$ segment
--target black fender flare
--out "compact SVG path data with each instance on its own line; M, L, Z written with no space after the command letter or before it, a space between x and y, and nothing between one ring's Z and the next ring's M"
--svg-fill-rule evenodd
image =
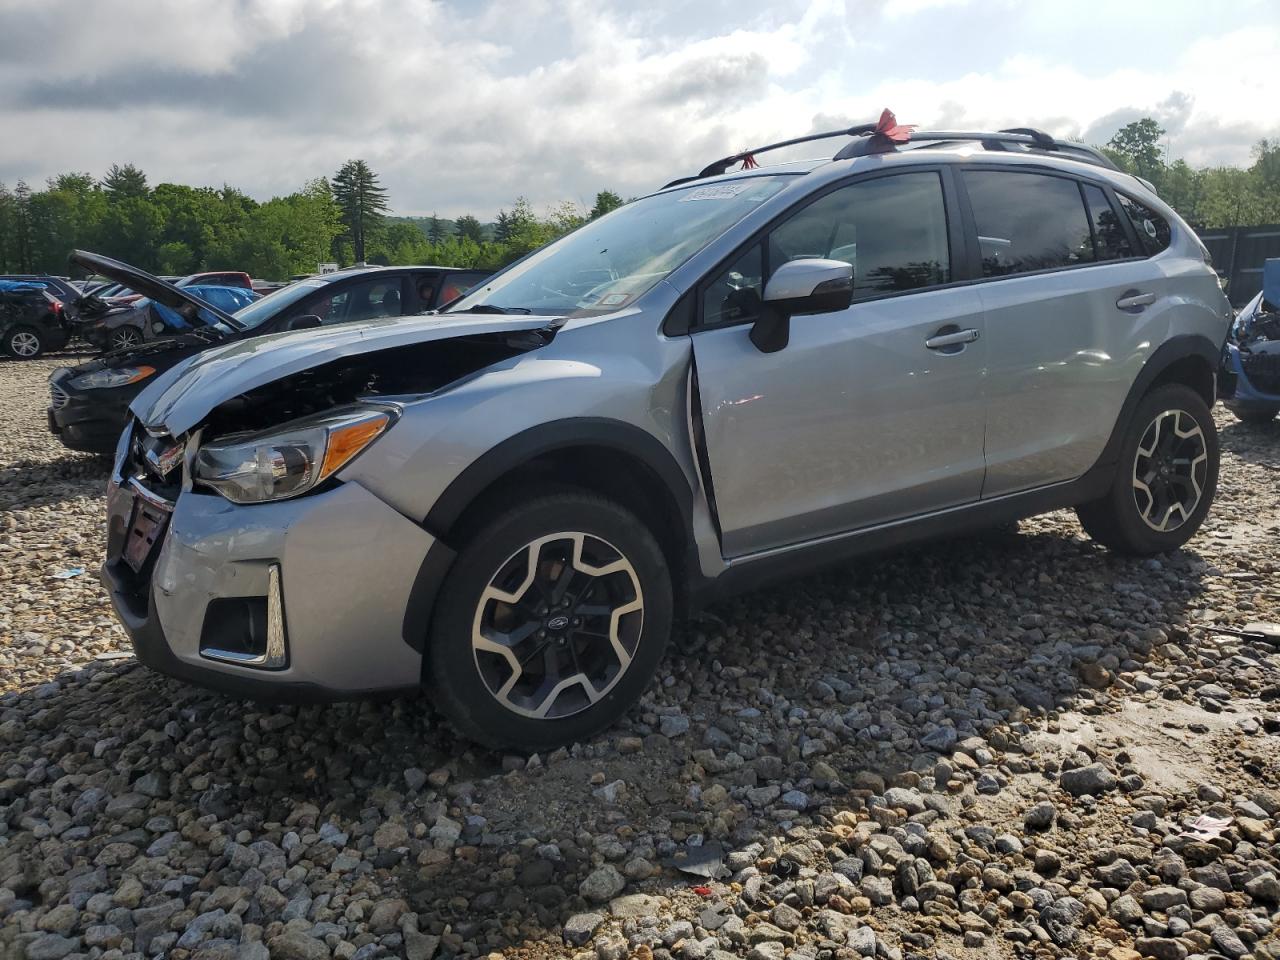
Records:
M466 467L446 488L421 523L436 540L423 561L410 592L403 624L403 637L414 649L423 650L439 587L457 555L449 539L458 520L479 495L497 481L535 459L560 450L587 446L607 449L627 456L646 466L676 501L691 553L695 542L692 524L694 490L672 453L657 437L630 423L609 418L585 417L553 421L527 429L499 443Z
M1163 343L1149 356L1130 387L1110 436L1091 472L1110 467L1118 460L1120 448L1138 404L1160 378L1173 364L1190 357L1198 357L1205 360L1212 374L1216 377L1221 361L1221 344L1215 345L1208 337L1201 334L1183 334L1171 338Z

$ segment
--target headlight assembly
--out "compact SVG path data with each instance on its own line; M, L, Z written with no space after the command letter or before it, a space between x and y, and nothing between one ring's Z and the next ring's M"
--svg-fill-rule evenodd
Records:
M154 368L147 366L138 366L113 369L105 369L80 375L70 380L68 384L74 388L84 390L116 387L139 382L155 374Z
M364 450L393 423L396 415L391 409L361 407L339 409L288 423L264 432L228 435L202 447L194 458L194 482L213 489L233 502L245 504L287 499L307 492L330 477Z

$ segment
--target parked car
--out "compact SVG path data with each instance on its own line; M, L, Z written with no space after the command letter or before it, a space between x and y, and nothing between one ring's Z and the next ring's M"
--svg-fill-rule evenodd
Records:
M1264 288L1239 312L1224 349L1222 369L1219 379L1220 396L1224 404L1240 420L1251 423L1268 423L1280 412L1280 257L1264 261Z
M42 281L0 280L0 346L6 354L15 359L23 360L34 359L48 351L61 349L70 340L70 328L62 302L52 293L48 285Z
M91 343L103 349L118 350L130 348L145 341L168 338L191 327L180 313L147 297L141 297L125 309L112 311L93 324L81 329L82 336ZM204 302L218 308L225 313L232 314L262 297L247 288L206 285L189 285L182 288ZM198 319L205 326L217 323L217 317L206 310Z
M141 660L159 671L245 696L341 697L426 684L437 705L467 737L492 745L536 751L586 737L614 720L640 697L661 659L674 618L719 596L871 551L1073 506L1091 537L1116 551L1143 556L1180 548L1199 528L1215 495L1219 449L1209 403L1231 312L1196 235L1151 190L1092 150L1033 131L915 134L908 145L892 118L803 140L843 139L832 161L756 168L761 149L727 158L592 222L491 277L440 315L277 334L209 349L156 377L135 400L110 479L105 585Z
M228 300L254 296L249 290L220 288L215 298L200 295L211 288L196 286L176 287L127 265L89 253L76 252L72 262L106 274L149 297L144 312L156 338L154 316L177 315L190 329L169 331L166 336L117 349L77 366L56 369L50 376L49 428L72 450L110 454L128 420L128 405L149 382L181 361L214 345L305 326L326 326L378 316L397 316L434 309L448 284L483 279L484 273L440 267L376 267L313 278L290 286L233 311ZM135 311L110 313L127 324Z
M11 274L9 275L0 275L0 282L8 281L15 282L32 282L43 284L46 289L63 304L64 314L68 320L74 320L76 315L74 305L83 293L64 278L43 274Z

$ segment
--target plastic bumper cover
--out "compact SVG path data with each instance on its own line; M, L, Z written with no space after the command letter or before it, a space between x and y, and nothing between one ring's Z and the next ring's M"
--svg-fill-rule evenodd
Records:
M419 569L434 538L356 483L346 483L323 493L279 503L237 506L218 496L187 492L178 497L164 533L139 573L126 564L122 552L137 495L130 487L111 484L108 499L108 554L101 576L140 660L159 672L236 695L271 700L324 700L416 687L420 680L421 656L404 637L404 615ZM202 644L214 602L237 598L266 598L272 587L272 568L279 570L278 594L282 599L286 657L282 669L267 669L210 659L208 643Z

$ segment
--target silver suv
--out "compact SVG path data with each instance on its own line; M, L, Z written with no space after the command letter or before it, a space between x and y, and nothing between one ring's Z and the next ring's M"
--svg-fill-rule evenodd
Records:
M463 734L488 745L538 750L584 737L616 720L651 682L675 620L718 596L865 553L1072 506L1091 537L1120 552L1143 555L1180 548L1201 525L1215 492L1220 456L1210 406L1231 312L1196 235L1145 185L1090 150L1034 131L917 133L904 145L869 125L801 140L844 139L833 160L758 167L752 154L729 157L597 220L516 263L440 313L285 333L209 349L159 376L136 400L114 466L104 579L141 660L161 672L242 695L333 698L422 685Z

